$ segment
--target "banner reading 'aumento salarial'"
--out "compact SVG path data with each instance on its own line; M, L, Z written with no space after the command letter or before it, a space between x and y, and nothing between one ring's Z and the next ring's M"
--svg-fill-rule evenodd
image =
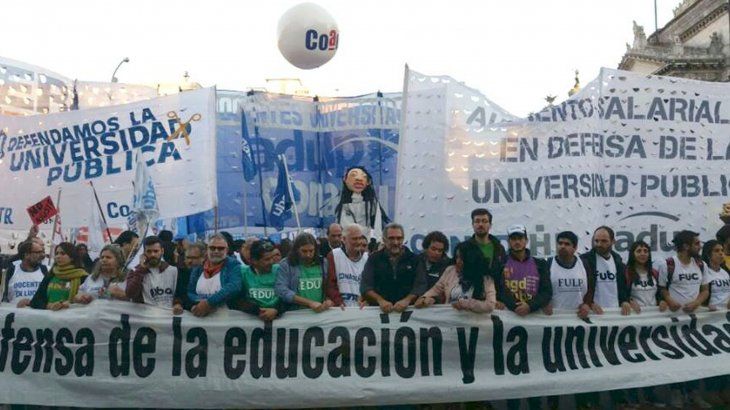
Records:
M730 373L730 313L701 311L694 315L662 313L652 309L626 318L613 310L581 322L573 312L518 317L510 312L478 314L457 311L447 306L384 315L377 308L332 310L319 314L307 311L291 312L269 324L239 311L220 311L202 320L188 314L174 318L170 311L122 302L95 301L91 305L58 312L0 307L0 402L81 407L231 408L312 407L477 401L607 390L677 382Z
M547 107L525 119L515 119L477 92L448 77L431 77L410 71L404 96L405 112L399 155L396 218L416 240L431 230L440 230L458 240L470 231L470 210L486 207L494 214L492 233L506 237L506 227L515 223L525 224L534 254L554 255L556 233L570 229L580 236L579 250L590 248L593 229L607 224L616 230L616 250L624 253L636 239L646 241L659 256L671 252L673 232L689 228L700 233L703 239L711 239L722 224L718 216L730 193L730 85L602 69L599 76L562 104Z

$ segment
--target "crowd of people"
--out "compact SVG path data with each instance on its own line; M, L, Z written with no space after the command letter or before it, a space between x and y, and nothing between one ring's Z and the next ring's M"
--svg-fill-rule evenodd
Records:
M18 253L4 260L2 301L21 308L60 310L75 304L88 304L95 299L115 299L167 308L177 315L187 311L202 318L223 307L243 311L269 322L292 310L307 309L317 313L334 308L377 306L383 313L402 312L409 308L424 309L440 304L450 304L454 309L483 314L502 308L523 317L538 312L547 315L568 310L583 318L602 314L605 308L615 308L625 315L641 314L643 308L654 306L663 311L692 313L698 309L730 310L730 225L725 225L713 238L702 244L698 233L684 229L673 236L674 254L666 259L652 258L651 245L640 240L631 245L626 263L614 249L615 234L608 225L594 229L590 251L578 255L579 236L567 230L556 235L557 254L546 259L530 253L526 226L517 224L507 227L507 249L490 231L494 220L489 210L481 208L471 212L473 236L455 246L453 258L448 257L449 239L438 230L425 236L419 255L404 246L404 227L394 222L383 227L382 243L370 242L359 225L329 225L326 237L319 240L309 233L301 233L292 241L284 240L277 246L267 239L250 238L236 241L226 232L216 233L203 242L188 243L166 231L142 239L130 231L125 231L92 262L85 244L62 243L54 247L53 263L49 267L43 242L32 229L29 238L18 246ZM668 403L651 387L608 392L616 407L636 408L644 402L657 407L682 407L686 402L700 408L730 404L730 387L728 375L670 385ZM598 393L577 394L574 399L578 408L598 408ZM526 399L530 409L541 408L542 398ZM559 408L561 397L548 397L549 408ZM521 400L509 400L509 409L520 409ZM139 263L128 263L139 247Z

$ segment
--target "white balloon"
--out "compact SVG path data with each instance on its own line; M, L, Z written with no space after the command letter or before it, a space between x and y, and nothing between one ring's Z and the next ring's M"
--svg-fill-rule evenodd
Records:
M335 20L325 9L314 3L303 3L293 7L283 14L279 21L277 29L278 36L278 47L285 59L295 66L302 69L311 69L319 67L333 58L337 50L339 41L339 31Z

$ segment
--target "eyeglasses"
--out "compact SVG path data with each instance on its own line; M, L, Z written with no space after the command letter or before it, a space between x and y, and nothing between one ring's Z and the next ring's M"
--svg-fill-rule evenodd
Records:
M224 251L228 248L225 246L208 246L208 250L215 251Z

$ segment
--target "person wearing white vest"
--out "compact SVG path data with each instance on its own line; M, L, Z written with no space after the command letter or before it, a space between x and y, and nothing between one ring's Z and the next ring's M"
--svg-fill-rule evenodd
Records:
M29 240L19 244L19 253L20 259L17 264L11 264L4 277L2 301L10 303L20 308L28 306L39 287L44 277L48 272L46 266L42 264L45 254L43 245L37 241Z
M709 284L703 284L705 266L700 257L701 243L697 232L684 230L675 234L673 242L677 254L657 264L657 269L659 273L658 282L662 296L672 312L680 310L686 313L692 313L709 298ZM701 398L698 379L682 383L675 383L670 386L671 392L670 400L673 407L682 408L687 398L694 405L700 408L711 408L712 406Z
M725 254L723 244L717 240L713 239L705 243L702 250L702 259L706 265L703 280L703 284L708 284L710 294L707 305L710 311L723 310L730 308L730 269L725 263ZM722 405L726 398L730 397L730 375L725 375L704 379L705 389L707 393L706 397L709 403L718 406Z
M590 312L590 306L593 301L594 283L588 275L582 262L575 254L578 242L578 238L575 233L568 231L557 234L557 255L549 260L550 276L553 292L551 301L543 311L550 316L554 309L567 310L577 310L577 315L582 319L587 318Z
M368 259L368 253L364 252L362 244L363 228L356 224L352 224L344 227L344 248L336 248L327 254L328 265L326 294L328 299L332 301L335 306L346 307L352 307L359 306L361 302L360 287L363 270Z
M548 261L553 292L551 302L542 311L549 316L553 313L553 309L577 311L578 318L587 319L589 315L593 301L594 283L593 278L588 275L580 257L574 256L579 242L576 234L570 231L565 231L558 234L556 239L557 245L557 255ZM597 395L590 393L585 394L576 394L575 399L577 408L592 408L600 404ZM548 403L550 408L558 408L558 396L549 396Z
M169 264L163 260L163 249L161 240L156 236L149 236L143 240L144 262L136 267L127 277L125 292L127 298L136 303L141 303L171 309L174 315L183 314L183 307L176 295L176 291L178 272L176 267Z
M601 226L594 231L592 242L592 250L580 256L588 275L593 277L595 284L595 293L593 297L592 311L598 314L603 314L603 308L621 308L624 315L629 315L631 308L629 301L630 297L630 292L623 275L625 266L620 255L612 250L615 243L615 233L609 226Z

